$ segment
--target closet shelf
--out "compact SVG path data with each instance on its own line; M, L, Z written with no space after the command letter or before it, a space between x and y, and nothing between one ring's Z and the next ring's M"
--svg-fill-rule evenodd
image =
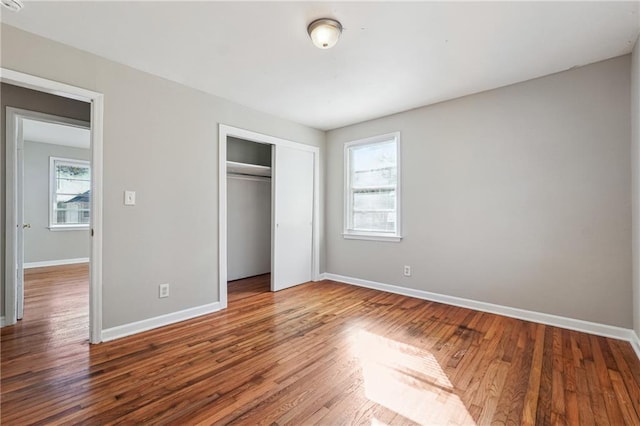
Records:
M237 174L257 176L262 176L271 177L271 167L267 166L236 162L231 161L227 161L227 173L232 173Z

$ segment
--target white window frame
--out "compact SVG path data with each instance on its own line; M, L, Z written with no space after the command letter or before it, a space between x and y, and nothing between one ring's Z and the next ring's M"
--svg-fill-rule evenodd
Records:
M367 138L345 143L344 146L344 212L343 221L344 225L343 236L346 239L353 239L383 241L398 242L402 240L401 225L402 216L401 211L401 148L400 131L391 133ZM351 176L350 170L351 160L350 158L351 148L361 145L370 145L394 140L396 144L397 153L396 160L397 173L396 194L396 228L395 232L368 232L353 229L351 221L352 217Z
M75 165L89 168L91 174L91 162L86 160L82 160L59 157L50 157L49 170L49 231L56 231L88 230L90 227L90 223L84 224L59 224L55 223L54 218L55 212L54 205L57 193L56 184L56 162L58 162L70 165Z

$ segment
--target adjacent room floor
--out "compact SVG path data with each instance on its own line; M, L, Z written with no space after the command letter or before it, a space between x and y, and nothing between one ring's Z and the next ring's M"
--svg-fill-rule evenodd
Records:
M127 423L346 424L487 424L493 421L514 424L640 424L640 362L628 343L513 319L332 282L310 283L276 293L255 290L268 286L268 275L229 284L229 308L224 311L99 345L88 346L88 276L86 266L41 269L27 274L25 317L19 325L2 328L2 424L57 423Z

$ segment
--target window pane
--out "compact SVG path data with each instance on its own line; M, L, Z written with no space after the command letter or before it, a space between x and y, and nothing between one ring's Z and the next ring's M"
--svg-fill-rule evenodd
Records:
M86 180L82 180L63 178L58 178L56 186L58 193L73 194L79 194L88 191L90 188L90 181Z
M55 203L57 207L61 209L65 209L66 203L70 200L76 196L77 195L67 194L57 194L56 197Z
M379 143L351 147L351 183L353 188L375 186L396 185L397 181L397 150L395 141L390 141Z
M396 202L395 190L371 190L367 191L358 191L353 193L353 203L352 205L354 210L380 210L391 211L395 210L395 200Z
M56 163L56 178L66 178L84 180L90 180L90 168L86 166L76 165L68 165Z
M56 220L55 224L61 225L78 224L88 224L90 220L90 214L88 211L77 209L72 208L70 209L56 209L54 216Z
M54 160L54 193L53 212L52 216L53 220L53 224L62 225L71 225L88 224L90 216L90 194L91 178L90 167L87 165L74 163L69 160Z
M355 230L375 232L395 232L396 228L396 216L395 212L353 212L353 224Z

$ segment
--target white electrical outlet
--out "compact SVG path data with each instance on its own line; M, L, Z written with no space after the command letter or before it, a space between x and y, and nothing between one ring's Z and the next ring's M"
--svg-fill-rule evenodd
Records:
M166 284L160 284L159 287L159 298L165 298L169 297L169 285L168 283Z
M411 275L411 266L407 265L405 265L403 269L403 275L407 277L410 277Z

